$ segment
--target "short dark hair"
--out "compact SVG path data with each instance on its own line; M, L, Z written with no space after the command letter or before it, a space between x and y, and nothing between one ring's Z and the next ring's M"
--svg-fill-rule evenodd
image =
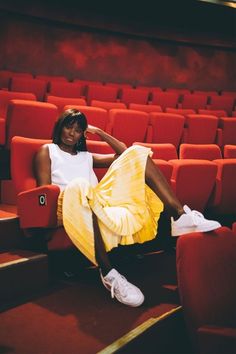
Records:
M61 138L62 130L64 126L69 126L75 123L77 123L82 130L83 132L87 129L88 125L86 117L83 113L78 110L74 108L65 111L60 115L56 123L55 124L53 131L52 138L53 143L59 145L61 142ZM83 135L82 135L78 143L75 147L75 151L87 151L86 140L85 136Z

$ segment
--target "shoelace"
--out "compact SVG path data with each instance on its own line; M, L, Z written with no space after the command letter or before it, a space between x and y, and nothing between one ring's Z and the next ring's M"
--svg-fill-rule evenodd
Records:
M113 279L111 286L111 297L114 298L115 294L115 290L118 289L121 294L121 295L126 296L128 291L129 285L128 281L127 280L124 276L120 275L117 276L117 277Z
M204 220L204 218L203 214L195 210L193 210L188 214L190 214L194 225L198 225L202 223Z

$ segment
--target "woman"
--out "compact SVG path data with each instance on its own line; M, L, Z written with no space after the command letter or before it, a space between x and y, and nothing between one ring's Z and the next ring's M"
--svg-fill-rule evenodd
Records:
M99 128L89 125L84 114L75 109L69 109L62 114L55 125L52 144L43 145L38 152L35 159L35 166L37 185L55 184L59 186L61 191L58 201L58 222L63 224L68 235L76 246L90 261L99 266L102 281L104 285L118 301L130 306L140 306L145 299L140 289L130 283L116 270L111 265L106 252L120 244L125 245L144 242L155 238L157 231L157 224L164 205L172 217L172 235L177 236L184 233L198 231L208 231L221 227L218 222L205 219L202 214L190 210L187 206L183 207L174 194L160 171L150 158L150 149L138 145L127 148L124 144ZM92 154L87 151L86 144L86 132L97 134L114 149L115 154ZM99 183L92 167L109 167L108 171Z

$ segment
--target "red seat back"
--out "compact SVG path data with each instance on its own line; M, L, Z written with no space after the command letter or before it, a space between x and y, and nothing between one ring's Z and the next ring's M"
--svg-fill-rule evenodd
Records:
M184 143L180 145L179 155L180 159L202 159L211 160L218 159L222 158L222 154L219 146L215 144L188 144Z
M236 145L236 118L234 118L230 117L230 118L225 117L219 119L219 128L221 129L222 133L222 138L221 145L223 146L227 144L234 145Z
M74 98L55 96L47 95L46 101L49 103L51 103L57 106L58 110L59 115L60 114L64 111L64 107L67 105L87 105L86 100L82 98Z
M35 94L30 93L20 92L7 91L1 90L0 93L0 116L1 118L5 118L10 100L15 99L19 99L36 101L36 97Z
M152 152L153 152L152 159L159 159L168 161L169 160L178 158L176 147L172 144L165 143L161 144L149 143L144 143L134 142L133 145L141 145L146 147L151 148Z
M129 109L138 110L149 113L152 112L162 112L162 110L161 106L152 104L144 104L130 103L129 105Z
M224 214L236 215L236 182L235 184L236 178L236 159L231 158L229 159L217 159L212 161L217 165L217 171L216 184L211 197L209 204L213 206L211 208L215 214Z
M35 95L39 101L43 101L47 90L47 84L44 80L29 78L18 77L14 77L11 79L10 88L11 91L28 92L35 94Z
M187 109L192 109L196 110L201 108L203 109L206 107L207 103L207 96L193 93L194 94L185 94L183 95L183 99L181 103L182 108Z
M67 97L72 98L78 98L82 96L83 94L82 90L83 86L79 83L74 83L69 82L59 81L53 80L55 81L51 81L49 87L49 94L53 96Z
M178 239L176 249L177 271L177 275L180 298L188 330L191 335L194 344L197 345L197 329L206 325L217 326L223 327L223 334L227 335L227 327L235 328L236 290L235 273L236 275L236 237L230 229L223 227L211 232L205 233L195 233L182 236ZM218 352L216 347L215 350L206 353L214 353Z
M123 142L128 146L130 146L136 141L144 142L147 133L149 117L147 113L139 111L131 110L117 109L113 109L109 111L109 124L112 135Z
M168 107L177 108L177 105L179 101L180 94L175 92L162 92L153 90L152 93L151 100L152 104L160 105L163 111Z
M183 140L181 140L185 143L198 144L211 144L215 143L217 135L218 119L217 117L209 115L191 114L186 116L185 127L184 131Z
M11 139L15 136L21 136L33 138L38 139L50 139L52 135L53 128L58 116L58 111L56 106L52 104L43 102L33 101L16 100L12 100L9 105L7 115L7 129L6 144L6 148L10 148Z
M27 138L19 136L14 136L11 143L11 175L17 194L23 191L25 191L36 187L36 182L33 170L33 160L36 153L43 144L50 143L52 140L40 139L35 139Z
M93 85L89 84L87 88L87 100L88 104L90 104L92 100L106 101L109 102L115 102L117 98L118 93L118 89L114 87L110 87L101 85Z
M125 103L127 105L131 103L143 104L143 105L148 103L149 94L149 90L148 89L136 88L137 89L123 87L121 90L121 92L120 96L121 102Z
M228 144L229 145L224 145L224 158L236 158L236 145L232 145Z
M178 114L166 113L159 113L153 112L149 114L150 119L149 123L152 129L152 142L160 144L161 143L169 143L173 144L177 148L178 148L183 132L184 124L185 120L184 116Z
M185 203L192 208L203 212L207 205L207 203L215 185L216 180L217 168L216 164L212 161L195 159L185 159L181 160L172 160L168 161L173 164L173 171L171 180L173 189L178 198L184 206Z

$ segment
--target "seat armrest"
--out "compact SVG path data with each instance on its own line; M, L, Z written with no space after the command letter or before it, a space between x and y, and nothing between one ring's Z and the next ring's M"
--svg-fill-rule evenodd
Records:
M51 227L55 227L57 224L57 202L60 191L59 187L54 185L47 185L38 187L19 193L17 197L17 203L18 213L20 221L20 227L25 228L44 227L46 228Z

